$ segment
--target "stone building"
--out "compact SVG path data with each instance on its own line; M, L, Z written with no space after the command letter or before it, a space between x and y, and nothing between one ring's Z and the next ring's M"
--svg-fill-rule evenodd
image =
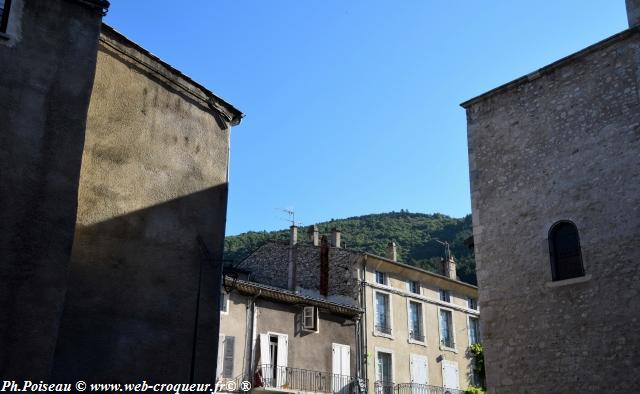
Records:
M234 382L235 387L221 386L227 391L238 391L243 380L250 381L258 391L263 390L279 392L353 392L357 384L356 373L357 323L362 312L358 307L328 301L318 297L304 296L291 291L250 281L236 273L227 271L222 295L219 351L217 377L220 382Z
M467 112L470 173L475 252L483 318L482 323L488 390L493 393L562 393L566 392L627 393L638 392L640 363L637 352L640 347L640 242L640 27L640 0L627 1L629 28L591 46L462 104Z
M473 360L467 350L470 344L479 342L479 313L476 302L477 287L456 280L455 261L449 260L442 275L436 274L396 261L395 244L390 244L389 256L384 257L341 247L341 233L335 229L329 237L320 238L316 226L309 228L311 243L298 242L296 226L291 228L291 239L289 243L272 242L265 244L240 263L238 267L251 271L251 280L287 289L295 293L360 307L364 312L363 318L357 322L358 334L356 351L358 355L357 376L363 380L369 392L384 393L398 392L443 393L446 386L452 394L473 384L479 384L481 379L475 372Z
M2 11L0 32L0 157L0 304L0 377L20 379L46 379L49 375L57 337L58 322L65 296L68 269L75 228L80 167L83 151L87 114L94 77L102 14L109 3L101 0L65 1L2 0L0 4Z
M8 25L0 40L1 61L10 72L0 73L3 105L0 111L3 145L0 155L3 183L13 185L12 193L2 192L3 229L1 236L2 256L0 302L9 313L0 318L1 347L0 376L11 378L50 379L63 382L80 379L101 382L176 381L213 381L216 365L222 253L226 213L230 127L239 123L242 114L219 97L108 26L100 24L100 17L108 5L108 1L56 1L12 0L7 14Z

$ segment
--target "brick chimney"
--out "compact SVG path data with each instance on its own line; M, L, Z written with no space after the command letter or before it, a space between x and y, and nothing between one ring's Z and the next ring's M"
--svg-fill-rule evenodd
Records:
M393 241L388 243L386 251L387 258L393 261L397 261L397 244Z
M443 272L444 276L446 276L452 279L457 280L456 265L455 259L453 257L449 257L447 261L447 258L443 259Z
M341 233L339 229L333 228L331 231L331 246L337 247L337 248L341 247Z
M640 0L626 0L626 6L629 29L640 25Z
M317 225L313 225L309 227L307 231L309 238L310 241L312 241L313 246L319 246L319 231Z

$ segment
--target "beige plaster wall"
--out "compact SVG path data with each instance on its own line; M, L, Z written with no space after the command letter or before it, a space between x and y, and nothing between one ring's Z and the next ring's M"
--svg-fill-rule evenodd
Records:
M219 122L215 111L196 95L206 95L168 67L103 27L98 56L96 76L89 109L79 188L77 221L71 259L70 280L56 353L55 375L61 380L77 376L89 381L111 382L114 377L123 382L142 381L189 382L193 371L195 382L212 381L215 370L219 320L218 307L220 270L226 213L229 128ZM199 288L200 292L194 366L192 362ZM207 251L203 253L198 237L202 239Z
M397 266L368 256L366 274L367 287L365 291L367 322L366 332L367 338L367 374L369 382L369 390L373 390L376 377L376 350L390 351L393 355L393 378L395 383L411 383L410 360L411 354L426 356L428 368L428 384L442 387L442 360L456 361L458 365L460 387L464 389L469 385L472 360L467 354L469 344L467 316L479 316L478 312L467 309L467 296L477 296L477 289L437 278L409 269L399 270ZM388 294L390 298L392 337L381 336L374 331L375 319L375 292L382 292ZM412 343L409 339L409 323L408 304L409 300L422 303L425 344ZM455 351L445 349L440 346L439 326L439 308L451 310L453 318ZM420 295L409 293L407 287L407 280L415 280L421 282L421 291ZM388 286L375 284L375 273L376 269L388 274ZM448 287L451 294L451 303L442 302L438 299L440 286Z

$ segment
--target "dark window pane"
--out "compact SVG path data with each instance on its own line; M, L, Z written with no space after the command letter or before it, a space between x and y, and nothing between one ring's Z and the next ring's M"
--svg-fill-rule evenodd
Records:
M560 280L583 276L584 272L581 255L580 243L577 228L573 223L567 222L562 222L555 225L550 232L550 243L551 259L553 274L553 280Z

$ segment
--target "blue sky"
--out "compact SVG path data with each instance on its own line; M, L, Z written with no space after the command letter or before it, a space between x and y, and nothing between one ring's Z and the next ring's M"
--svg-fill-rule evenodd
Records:
M465 111L458 104L627 28L624 0L499 1L495 0L243 0L137 1L111 0L111 8L105 22L207 87L245 113L243 123L232 130L230 182L227 234L231 235L250 230L269 230L287 227L286 215L278 209L292 206L296 212L296 219L306 225L335 218L404 209L414 212L439 212L458 217L470 213Z

